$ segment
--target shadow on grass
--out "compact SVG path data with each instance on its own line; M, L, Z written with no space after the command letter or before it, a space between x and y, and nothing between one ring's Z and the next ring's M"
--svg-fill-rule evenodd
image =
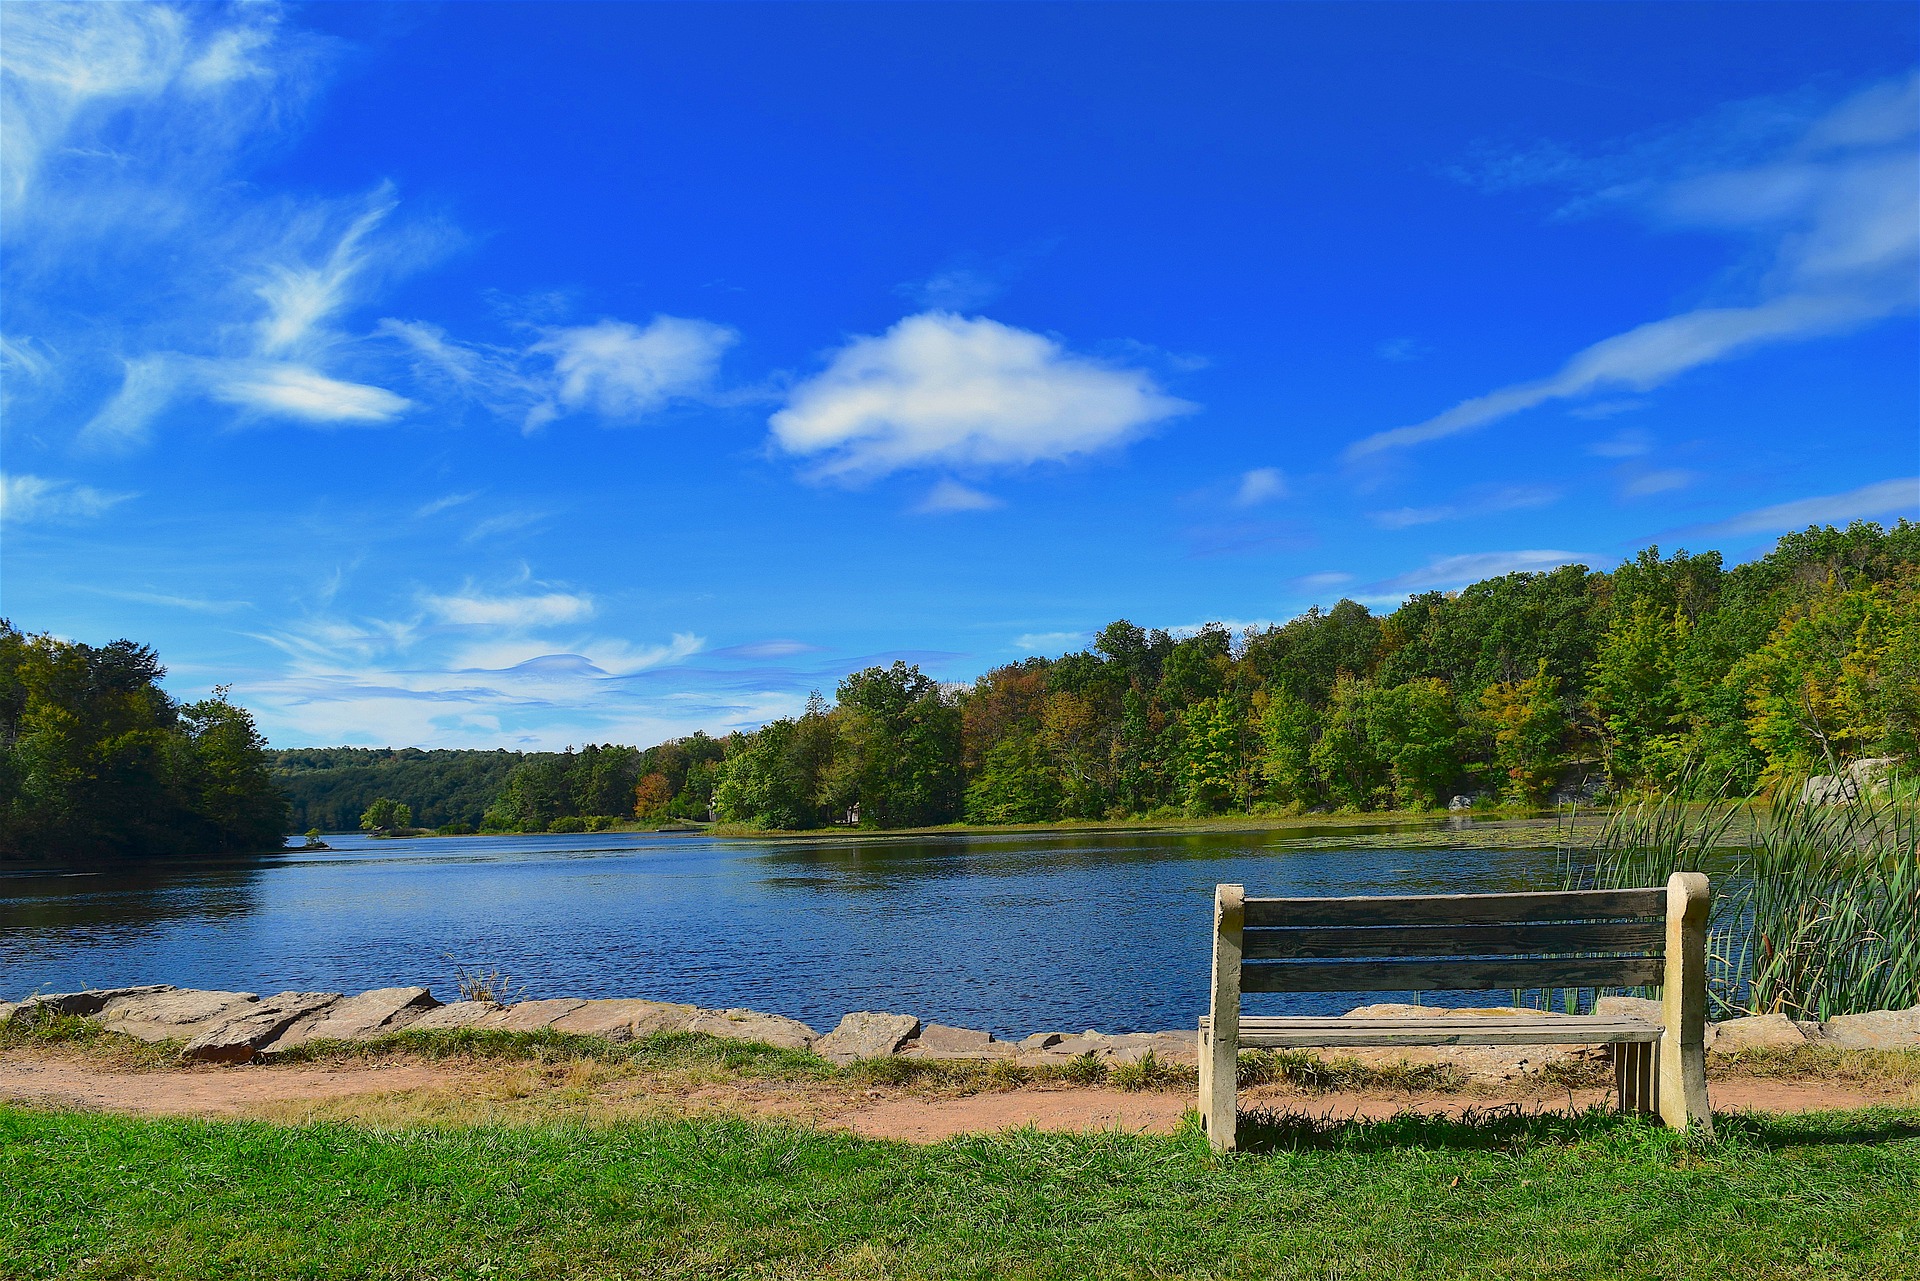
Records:
M1334 1118L1283 1109L1251 1109L1240 1113L1238 1148L1253 1153L1312 1151L1372 1152L1413 1148L1523 1152L1532 1149L1598 1142L1666 1150L1731 1155L1743 1150L1774 1150L1797 1147L1878 1144L1920 1138L1920 1114L1909 1110L1872 1109L1862 1112L1794 1114L1726 1113L1716 1115L1714 1137L1677 1133L1653 1119L1622 1115L1605 1106L1574 1112L1508 1105L1467 1109L1457 1119L1408 1111L1379 1121Z

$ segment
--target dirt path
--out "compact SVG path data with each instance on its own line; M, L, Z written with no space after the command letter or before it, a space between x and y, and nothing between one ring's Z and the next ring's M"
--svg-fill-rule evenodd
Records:
M730 1111L807 1120L867 1137L923 1142L1030 1125L1053 1131L1171 1132L1193 1102L1187 1093L1131 1093L1105 1088L1032 1087L954 1097L933 1097L905 1090L807 1089L761 1082L713 1083L680 1089L627 1081L553 1083L548 1089L555 1099L569 1088L580 1111L618 1116L624 1103L702 1111ZM403 1111L409 1098L455 1098L493 1092L519 1100L538 1095L543 1087L522 1069L512 1087L502 1090L502 1071L419 1062L360 1066L294 1065L202 1068L140 1072L115 1071L79 1060L16 1053L0 1056L0 1100L153 1115L285 1117L302 1106L373 1100ZM1609 1091L1450 1094L1363 1092L1312 1094L1270 1087L1243 1092L1243 1107L1270 1107L1325 1118L1382 1119L1410 1109L1444 1116L1504 1105L1549 1109L1607 1103ZM1715 1109L1788 1112L1920 1102L1911 1086L1734 1078L1711 1082L1710 1098Z

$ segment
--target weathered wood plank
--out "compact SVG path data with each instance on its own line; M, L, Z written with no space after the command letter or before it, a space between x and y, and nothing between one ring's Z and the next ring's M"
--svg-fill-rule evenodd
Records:
M1302 992L1461 991L1565 987L1634 987L1660 983L1666 970L1658 957L1581 958L1490 960L1388 960L1349 962L1251 962L1240 967L1242 992Z
M1582 952L1661 952L1666 941L1663 921L1613 921L1600 923L1388 926L1381 927L1267 928L1245 930L1243 954L1246 960L1381 956L1386 957L1523 955Z
M1330 898L1248 898L1245 902L1245 925L1250 928L1527 923L1561 921L1663 918L1667 907L1664 888L1467 895L1398 896L1365 896Z
M1476 1044L1513 1045L1550 1044L1655 1044L1663 1034L1660 1026L1636 1020L1585 1016L1521 1016L1498 1017L1435 1017L1415 1019L1244 1018L1240 1026L1240 1043L1247 1048L1342 1047Z

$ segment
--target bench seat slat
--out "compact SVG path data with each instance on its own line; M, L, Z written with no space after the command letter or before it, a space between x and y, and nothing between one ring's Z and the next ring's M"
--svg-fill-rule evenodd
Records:
M1660 954L1664 949L1665 929L1663 921L1619 921L1595 923L1555 924L1433 925L1366 927L1250 928L1244 932L1243 956L1246 960L1384 956L1389 957L1519 955L1587 952L1632 952Z
M1486 960L1380 960L1349 962L1246 962L1241 968L1241 988L1247 992L1300 992L1465 991L1561 987L1640 987L1662 982L1665 962L1658 957L1589 957L1581 958Z
M1312 1048L1426 1046L1469 1044L1510 1045L1654 1043L1662 1037L1662 1028L1639 1020L1591 1016L1518 1015L1514 1016L1453 1016L1365 1019L1317 1018L1242 1018L1239 1043L1244 1048Z
M1664 889L1628 889L1495 894L1316 898L1246 898L1244 923L1247 928L1288 927L1485 924L1664 918L1667 898Z

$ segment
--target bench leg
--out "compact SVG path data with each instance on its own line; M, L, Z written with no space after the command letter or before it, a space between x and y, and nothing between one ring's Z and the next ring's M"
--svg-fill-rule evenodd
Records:
M1656 1078L1656 1043L1650 1042L1617 1043L1614 1047L1619 1112L1630 1115L1645 1115L1655 1112Z
M1222 884L1217 887L1209 1016L1200 1048L1200 1113L1212 1147L1217 1152L1233 1151L1237 1143L1237 1088L1244 891L1240 885Z
M1705 1027L1705 940L1710 899L1708 877L1696 872L1675 872L1669 879L1663 1007L1664 1033L1657 1052L1659 1113L1668 1126L1681 1130L1696 1126L1711 1135L1712 1123L1706 1086L1704 1037Z

